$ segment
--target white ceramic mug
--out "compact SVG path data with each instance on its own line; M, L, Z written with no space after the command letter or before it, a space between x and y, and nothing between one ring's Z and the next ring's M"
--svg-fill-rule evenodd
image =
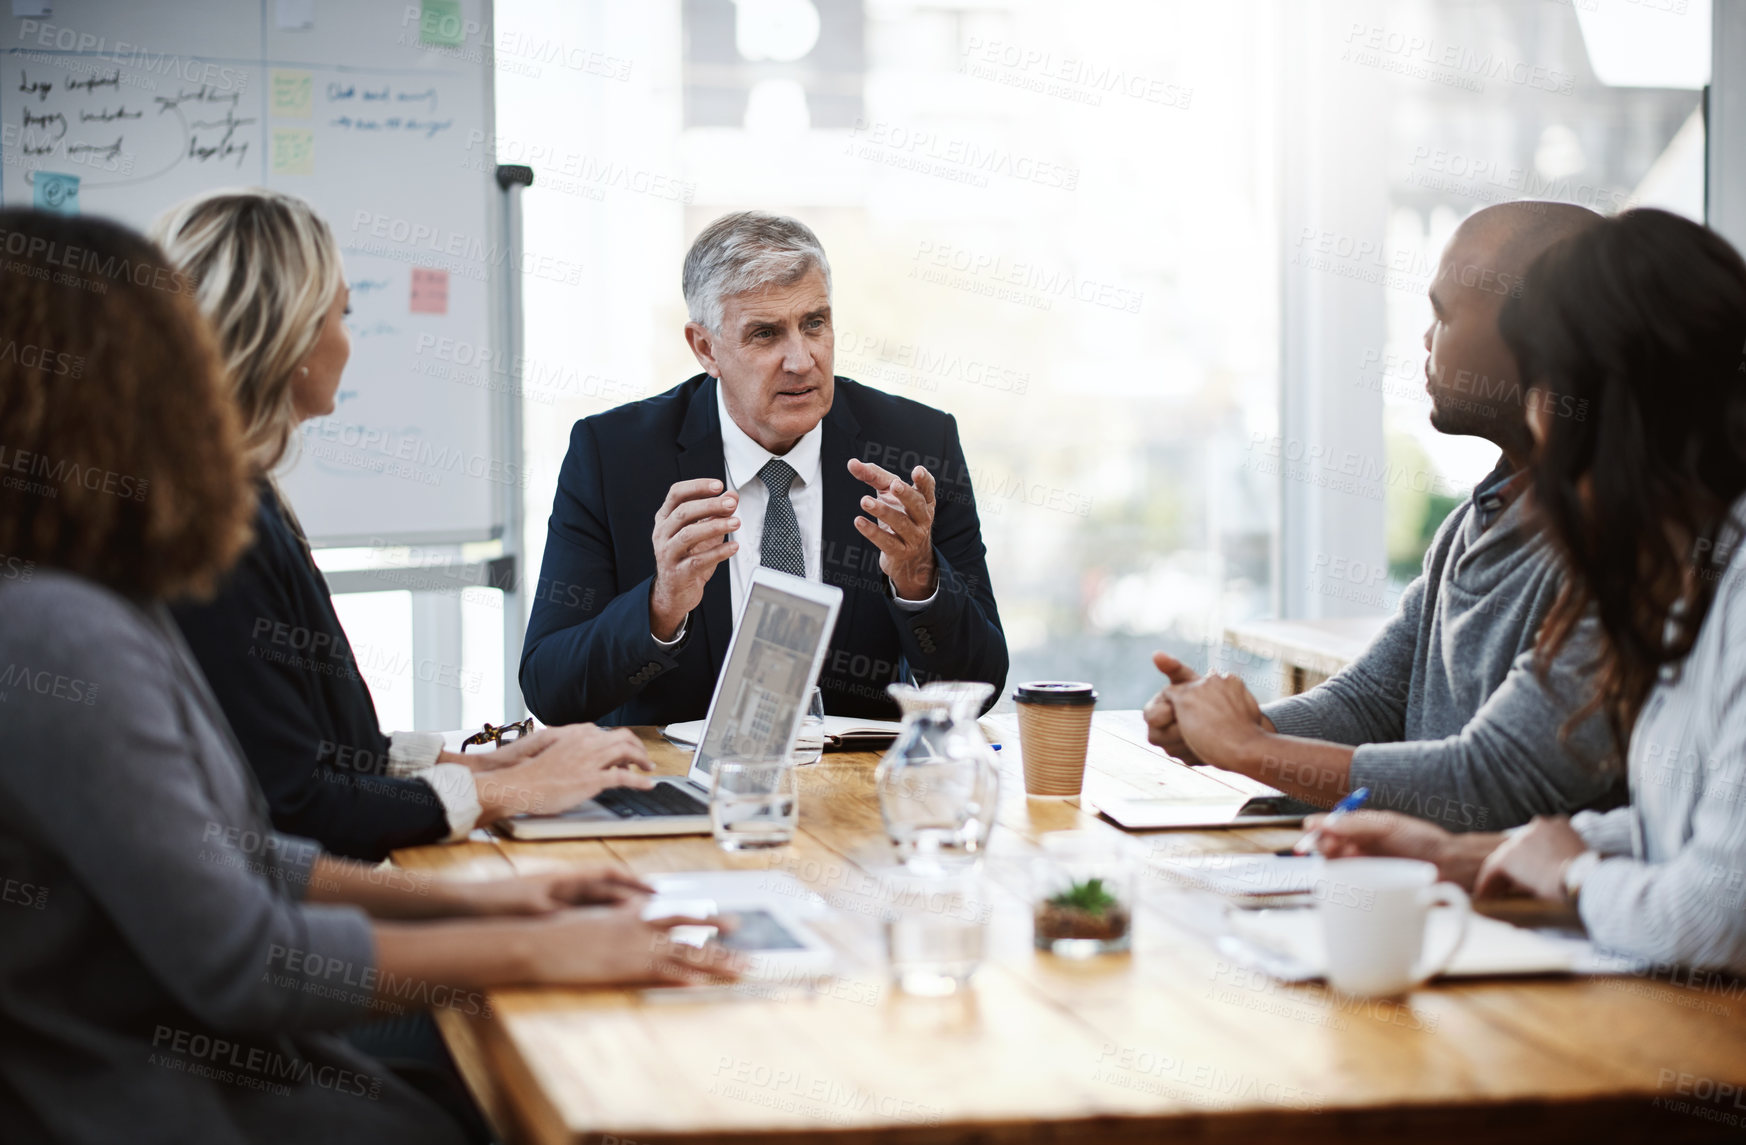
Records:
M1328 861L1315 893L1323 925L1328 983L1349 995L1383 997L1400 995L1446 969L1466 937L1471 908L1467 894L1453 883L1437 883L1437 869L1433 863L1401 858L1353 858ZM1441 904L1459 911L1458 929L1449 949L1434 961L1421 958L1430 908Z

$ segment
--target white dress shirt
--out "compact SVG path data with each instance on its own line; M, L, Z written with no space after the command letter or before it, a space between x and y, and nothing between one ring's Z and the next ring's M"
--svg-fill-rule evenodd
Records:
M723 443L726 486L740 497L735 513L742 526L732 535L741 548L728 560L733 624L736 629L754 574L761 564L761 547L769 490L757 475L775 455L756 442L732 419L725 404L720 379L715 380L715 396ZM823 487L821 453L822 420L780 458L796 471L789 495L801 536L807 579L818 582L822 576ZM924 600L910 601L892 593L894 602L904 611L921 611L933 603L938 589ZM689 616L670 642L653 637L664 649L678 646L689 630Z
M760 568L762 536L770 492L757 474L776 456L754 441L729 415L718 379L714 388L721 427L727 488L740 496L736 512L742 526L733 536L741 546L728 563L731 576L732 614L736 627L756 569ZM788 492L801 536L807 580L819 581L822 573L823 486L821 460L822 420L781 457L797 474Z

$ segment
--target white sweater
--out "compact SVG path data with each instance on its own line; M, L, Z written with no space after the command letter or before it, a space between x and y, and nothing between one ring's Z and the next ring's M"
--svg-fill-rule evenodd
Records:
M1631 806L1602 814L1578 814L1572 822L1591 849L1606 857L1584 878L1579 904L1582 917L1595 943L1616 952L1654 961L1746 973L1746 561L1735 557L1720 582L1694 648L1677 673L1666 673L1650 696L1633 732L1628 755ZM1746 497L1734 505L1737 518L1746 514Z

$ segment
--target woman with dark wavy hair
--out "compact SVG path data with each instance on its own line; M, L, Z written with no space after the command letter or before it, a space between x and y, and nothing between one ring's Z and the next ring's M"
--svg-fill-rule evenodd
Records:
M1446 875L1486 893L1515 889L1574 902L1592 938L1604 947L1645 959L1746 972L1746 557L1739 551L1746 532L1746 261L1716 233L1665 211L1631 210L1549 248L1529 270L1526 289L1502 312L1501 329L1534 386L1530 421L1537 443L1533 474L1535 505L1570 572L1569 585L1542 633L1540 655L1554 655L1584 615L1596 615L1603 636L1593 701L1628 747L1631 806L1610 813L1539 819L1509 835L1453 836L1388 813L1359 814L1325 827L1327 854L1407 854L1439 861Z
M370 1019L441 1006L482 1013L483 991L512 984L686 981L734 971L720 951L692 954L666 937L676 919L643 920L643 886L618 873L571 870L477 883L452 883L329 857L310 841L274 833L265 799L164 603L212 591L248 543L254 503L242 424L229 397L219 348L195 304L193 283L141 236L102 220L0 210L0 859L6 915L0 931L0 1132L7 1140L459 1142L468 1111L455 1090L422 1092L335 1034Z

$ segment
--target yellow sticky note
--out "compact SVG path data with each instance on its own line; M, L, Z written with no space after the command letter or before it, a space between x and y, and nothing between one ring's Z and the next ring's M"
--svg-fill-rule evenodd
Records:
M312 110L313 76L310 71L291 69L273 69L271 75L270 112L272 116L286 118L309 118Z
M291 175L314 175L313 132L310 128L294 127L274 127L272 131L272 170L274 174Z

